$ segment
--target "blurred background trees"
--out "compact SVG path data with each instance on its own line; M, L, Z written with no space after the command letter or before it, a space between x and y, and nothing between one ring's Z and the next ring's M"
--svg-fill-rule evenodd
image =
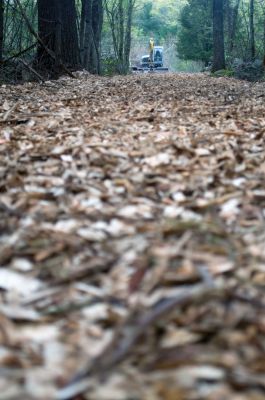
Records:
M183 59L198 61L202 61L206 66L212 57L213 51L212 22L211 10L212 4L212 0L190 0L182 9L180 13L179 24L180 22L177 43L177 49L179 57Z
M155 44L164 46L165 63L174 71L198 71L211 63L215 71L225 66L229 69L241 63L257 64L263 57L265 50L265 0L87 0L0 0L0 80L8 76L13 80L26 79L31 67L45 77L55 77L81 68L96 74L128 73L131 64L136 64L147 51L149 38L154 36Z
M131 42L132 36L131 34L133 21L133 14L136 4L136 0L119 0L115 1L111 0L104 0L104 6L106 14L106 22L107 24L106 31L110 32L112 40L112 46L115 59L116 68L118 73L125 74L129 71L130 61Z

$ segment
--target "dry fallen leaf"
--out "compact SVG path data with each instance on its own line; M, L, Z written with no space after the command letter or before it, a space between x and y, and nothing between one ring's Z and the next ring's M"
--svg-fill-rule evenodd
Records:
M75 81L67 77L41 85L29 83L22 86L1 85L0 123L0 318L0 391L5 399L52 400L56 399L125 400L164 400L221 399L260 400L264 398L265 266L265 193L264 188L265 152L264 83L253 84L225 78L213 78L205 74L151 74L106 78L79 72Z

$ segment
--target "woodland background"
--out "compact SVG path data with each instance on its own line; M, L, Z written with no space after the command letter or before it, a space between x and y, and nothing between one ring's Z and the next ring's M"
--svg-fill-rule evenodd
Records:
M226 75L236 73L239 78L249 78L254 81L263 75L261 63L265 50L265 0L158 0L154 2L147 0L25 0L0 0L0 43L1 79L10 78L16 80L32 78L32 68L39 71L41 76L55 76L64 72L66 67L72 70L85 69L92 73L109 75L117 73L124 74L128 72L131 65L136 65L147 51L149 37L154 36L156 44L164 45L166 63L172 71L197 72L208 66L215 70L226 70ZM46 50L51 50L53 54Z

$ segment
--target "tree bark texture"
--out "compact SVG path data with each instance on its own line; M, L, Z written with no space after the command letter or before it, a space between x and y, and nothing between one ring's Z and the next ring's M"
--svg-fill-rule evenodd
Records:
M213 62L212 71L214 72L225 68L225 63L224 42L224 27L223 18L224 14L223 7L223 0L213 0Z
M80 66L79 51L78 37L77 24L77 18L75 0L60 0L60 10L62 25L62 33L61 37L62 41L61 51L62 59L63 63L67 66L74 69Z
M84 42L85 36L86 18L87 11L86 9L87 5L87 1L86 0L82 0L81 7L81 17L80 22L79 37L79 41L80 55L81 63L83 66L84 56Z
M264 61L264 66L265 64L265 11L263 14L263 45Z
M92 33L93 35L92 20L92 10L93 0L84 0L82 1L86 3L85 6L85 19L84 48L83 63L83 67L88 70L90 70L91 53L92 51L93 38Z
M81 20L80 29L80 51L82 63L83 67L92 73L100 73L100 52L101 36L103 21L103 11L102 0L82 0Z
M130 61L131 41L131 36L132 24L133 12L135 1L133 0L129 0L128 7L128 18L125 35L124 57L126 68L126 70L128 70L130 65Z
M0 0L0 61L4 60L3 59L3 55L4 39L4 0Z
M250 0L249 7L249 27L250 45L250 59L254 61L256 53L255 48L255 38L254 19L254 0Z
M43 46L39 45L38 49L37 58L38 65L43 69L49 70L56 69L62 63L73 69L77 68L79 65L79 53L78 38L76 20L75 0L38 0L38 30L39 36L46 46L55 53L56 59L54 60L48 55Z
M61 57L61 28L60 9L58 5L58 1L54 0L38 0L38 32L39 36L44 43L49 49L53 51L56 56L58 64ZM37 59L38 64L42 69L46 69L48 70L54 68L56 61L52 59L41 45L38 46Z
M100 74L101 70L101 38L103 23L103 4L102 0L94 0L93 4L92 13L93 38L94 48L93 67L95 72L99 74Z
M233 5L231 0L227 0L226 3L226 12L228 31L228 48L227 48L229 56L233 56L234 47L235 43L235 38L237 26L238 18L238 14L239 10L240 0L236 0L236 3Z

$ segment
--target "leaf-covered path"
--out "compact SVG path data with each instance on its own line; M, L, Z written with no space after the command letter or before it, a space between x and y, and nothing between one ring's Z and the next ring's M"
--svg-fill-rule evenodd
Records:
M127 77L101 78L80 74L76 81L66 78L40 86L32 83L16 87L0 86L0 392L3 399L50 400L54 399L97 400L262 400L265 395L265 149L264 84L253 84L222 78L217 79L204 75L143 75Z

